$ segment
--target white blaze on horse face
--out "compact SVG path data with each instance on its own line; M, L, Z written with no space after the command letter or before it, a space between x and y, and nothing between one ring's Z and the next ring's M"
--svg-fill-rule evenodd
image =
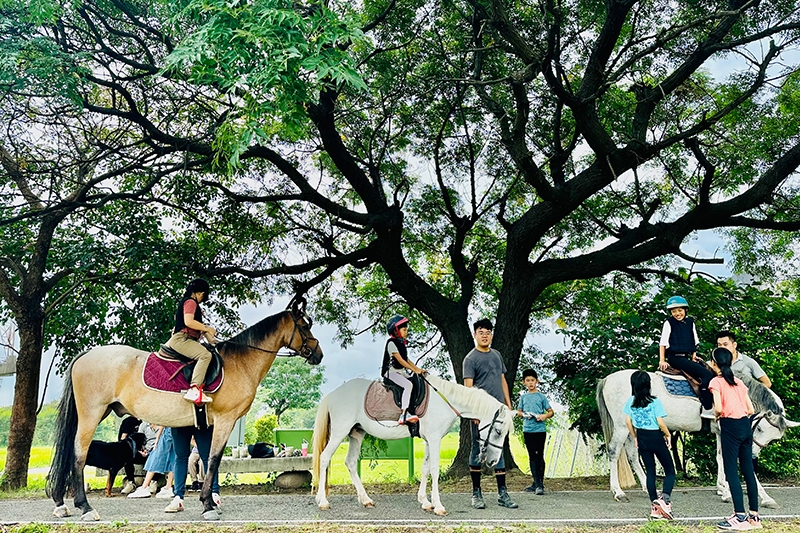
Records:
M500 410L497 416L491 421L486 429L486 434L481 436L485 443L485 456L484 460L488 467L492 467L499 462L503 452L503 448L505 437L505 410Z

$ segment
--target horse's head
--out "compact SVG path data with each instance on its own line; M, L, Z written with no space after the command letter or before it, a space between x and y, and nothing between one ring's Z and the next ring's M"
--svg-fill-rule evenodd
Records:
M792 427L797 427L800 423L788 419L782 414L777 414L770 410L755 414L752 419L751 424L753 435L753 455L757 456L763 448L773 441L782 438L787 428Z
M479 426L479 430L480 452L479 459L482 463L485 462L487 466L492 467L497 464L502 456L505 439L509 432L513 427L513 416L510 410L503 404L493 415L491 418L480 419Z
M294 328L286 346L293 350L302 357L310 364L315 365L320 363L323 357L323 353L318 341L312 334L311 329L313 322L305 313L305 298L301 298L294 300L288 312L294 323Z

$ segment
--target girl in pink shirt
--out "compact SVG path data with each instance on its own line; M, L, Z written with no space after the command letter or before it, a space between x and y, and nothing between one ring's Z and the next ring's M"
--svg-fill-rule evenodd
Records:
M714 399L714 409L720 428L720 437L724 469L729 485L734 506L734 514L718 523L718 527L725 530L748 530L762 527L758 512L758 491L752 463L752 431L749 418L754 412L754 407L748 395L748 389L741 380L735 377L731 369L732 355L730 351L724 348L716 348L712 353L712 367L719 375L711 380L709 387ZM749 504L749 512L745 513L742 489L739 480L739 468L746 482Z

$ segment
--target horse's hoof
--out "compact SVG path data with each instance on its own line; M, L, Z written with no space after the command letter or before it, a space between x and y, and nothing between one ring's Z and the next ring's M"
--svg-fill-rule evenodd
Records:
M71 516L71 514L69 510L65 504L56 507L53 512L53 516L57 518L63 518Z
M630 501L627 495L623 494L621 495L615 495L614 497L615 501L623 503L629 503Z
M434 510L434 506L432 504L428 503L427 504L423 504L421 508L425 511L432 511Z
M213 510L205 511L202 515L204 520L220 520L220 515L216 512L218 511L211 509Z
M318 505L320 510L330 510L331 508L330 504L328 503L323 503L325 504L320 504Z
M372 500L365 502L364 505L365 508L374 508L375 506L374 501L370 501Z
M447 515L447 512L445 508L438 508L434 510L434 513L438 516L443 516Z
M772 509L777 509L780 507L777 502L773 499L769 498L771 499L766 499L762 500L761 505L764 507Z
M95 510L93 509L81 515L81 521L88 522L95 521L99 521L100 519L99 513Z
M722 497L721 501L725 503L730 503L732 502L732 498L730 494L729 494Z

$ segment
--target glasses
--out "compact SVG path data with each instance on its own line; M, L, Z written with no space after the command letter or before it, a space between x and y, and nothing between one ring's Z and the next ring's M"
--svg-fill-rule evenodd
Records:
M493 333L490 331L479 331L475 333L478 336L492 336Z

